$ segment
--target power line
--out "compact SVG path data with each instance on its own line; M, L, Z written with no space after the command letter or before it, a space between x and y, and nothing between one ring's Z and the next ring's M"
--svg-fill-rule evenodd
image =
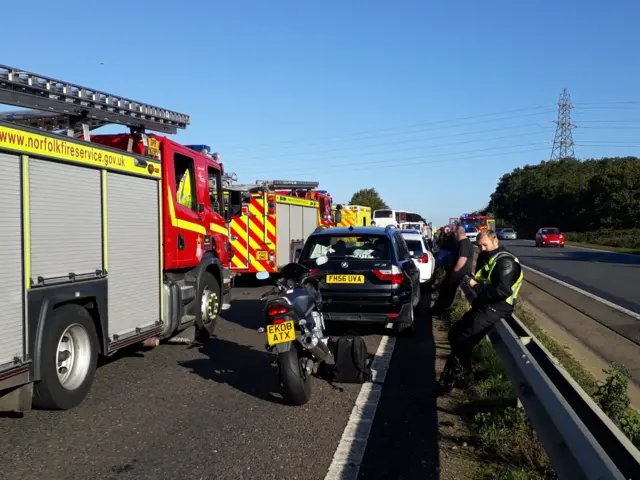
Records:
M315 150L303 152L291 152L268 156L262 155L251 157L246 157L241 160L245 162L253 160L258 160L263 161L268 158L276 158L307 155L312 154L329 153L360 148L364 148L373 146L392 145L399 143L405 143L413 140L401 140L394 143L388 142L362 146L360 145L320 150ZM521 115L499 119L473 122L462 124L449 126L437 127L409 132L403 132L394 134L384 135L385 136L389 136L400 135L410 133L418 133L426 131L431 131L446 128L459 127L473 125L484 124L492 122L526 117L548 112L542 112L533 114ZM466 133L454 134L452 135L460 135L471 134L474 132L464 132ZM500 130L503 130L511 127L501 127ZM379 138L384 136L377 136L371 138Z
M640 122L640 120L636 120L635 119L631 120L581 120L580 123L631 123L636 123Z
M347 172L351 172L353 166L368 166L364 169L370 169L372 165L384 164L386 163L392 166L401 166L405 164L399 162L410 160L417 160L421 159L446 156L447 157L460 154L465 154L475 152L485 152L493 150L501 150L511 148L530 147L540 145L548 145L548 142L537 142L535 143L531 143L515 145L511 145L496 147L492 147L478 150L468 151L450 152L434 154L428 156L422 155L411 157L396 159L392 162L388 159L374 161L356 162L340 162L339 165L330 165L322 164L323 171L327 171L327 167L333 166L342 168ZM297 172L309 172L308 166L295 169L287 169L287 173ZM266 171L258 172L255 174L261 174L272 173L273 169ZM426 163L424 162L420 162L417 164Z
M635 100L633 101L624 101L602 102L575 102L574 104L575 106L588 105L586 106L593 105L616 105L635 104L640 105L640 100Z
M402 167L440 163L453 162L468 160L474 160L484 158L526 153L532 153L547 150L548 146L545 141L546 146L533 149L529 149L481 155L474 155L466 157L450 158L439 160L421 161L406 163L396 163L378 166L377 165L376 170ZM307 170L300 173L287 173L293 177L306 176L311 175L315 176L328 175L335 176L337 172L325 170L311 171ZM358 171L371 170L370 166L358 168L353 168L348 164L344 166L345 172L349 173ZM542 145L540 143L536 144L525 144L528 145ZM429 157L414 157L417 158L431 158ZM517 147L517 145L512 147Z
M554 104L540 105L509 110L484 114L480 114L466 117L461 117L432 122L425 122L396 127L390 127L381 129L365 130L338 135L325 136L316 138L313 142L324 141L350 141L352 136L375 133L387 132L400 129L404 130L412 128L448 123L493 116L503 115L531 110L547 109L557 106ZM308 144L308 140L304 141L283 142L242 145L237 147L232 147L226 150L227 154L248 149L265 148L272 148L276 146L283 148L287 148L291 146ZM618 101L616 102L578 102L573 105L577 106L606 105L640 105L640 101ZM379 134L375 136L365 138L379 138ZM401 132L395 134L403 134L408 132ZM544 111L537 114L545 113Z
M496 140L504 140L537 135L546 135L546 132L532 132L523 134L472 140L462 142L448 143L436 145L429 145L399 149L371 152L361 152L347 155L337 156L331 156L331 160L349 159L354 157L371 156L386 154L396 154L400 152L405 152L419 150L423 150L454 146ZM324 159L322 163L325 167L340 166L344 163L343 161L333 162L328 162ZM278 165L291 164L289 160L288 162L276 162L270 163L271 167ZM441 153L431 154L436 156L456 154L461 152L447 153ZM363 163L376 164L380 161L366 161ZM389 157L380 162L384 162L390 162ZM502 147L491 147L489 150L497 148ZM485 151L483 150L473 150L476 151ZM468 150L462 153L468 152Z
M579 145L586 146L600 146L627 147L640 147L640 142L629 142L607 141L591 141L588 140L579 142Z
M432 122L425 122L405 126L393 127L375 130L366 130L339 135L324 136L316 138L314 142L324 141L334 139L349 141L351 137L366 134L379 133L397 130L404 130L419 127L438 125L446 123L463 121L494 116L503 115L530 110L548 109L554 105L549 104L510 110L485 114L476 115ZM239 146L240 150L249 149L253 149L263 147L273 147L274 145L282 147L287 144L292 145L299 145L307 142L288 142L272 144L263 144L245 145ZM226 151L231 152L237 151L232 147ZM404 134L408 132L404 131L402 132L393 134L393 135ZM379 138L380 134L375 136L366 138ZM534 115L539 115L545 112L531 114ZM506 119L497 119L493 121L507 120Z

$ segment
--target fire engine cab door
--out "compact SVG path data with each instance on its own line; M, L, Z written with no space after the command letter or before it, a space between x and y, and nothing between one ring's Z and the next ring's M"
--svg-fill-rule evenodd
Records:
M196 160L195 156L174 152L170 152L173 156L173 169L168 168L168 173L172 176L169 180L172 195L169 201L174 205L170 205L173 228L169 242L175 246L177 268L192 267L198 264L204 252L203 244L206 233L203 212L199 213L198 209L199 199L208 198L208 182L206 174L200 159Z
M225 209L226 208L224 195L222 193L222 181L220 169L212 163L208 163L205 176L208 182L206 196L199 201L205 206L205 211L201 214L204 218L204 224L207 231L203 246L204 252L216 249L216 238L220 238L220 234L228 236L227 226L224 221ZM226 251L219 251L218 255L222 263L226 263L228 260ZM222 241L218 248L223 249Z

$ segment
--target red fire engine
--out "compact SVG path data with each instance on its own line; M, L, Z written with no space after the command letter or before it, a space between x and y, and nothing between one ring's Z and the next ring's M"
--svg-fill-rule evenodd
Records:
M73 84L0 65L0 103L32 109L27 111L4 113L0 119L0 251L4 257L0 302L0 409L26 411L34 403L45 408L68 409L81 403L92 386L98 355L111 355L120 348L142 342L153 347L163 339L176 342L191 342L197 333L211 334L220 311L229 307L231 296L230 251L227 223L240 209L240 195L231 195L225 210L222 185L223 165L203 146L183 146L161 135L146 135L146 130L172 134L190 124L189 116ZM119 135L91 135L91 130L109 124L127 125L131 132Z
M335 222L332 216L332 211L333 203L331 195L325 190L317 190L319 182L299 182L293 181L289 182L283 181L278 181L282 185L287 185L291 184L291 189L283 189L276 192L281 195L285 195L317 201L319 204L318 208L319 216L319 224L335 228Z
M462 214L459 219L460 223L465 226L476 227L480 231L489 229L489 217L487 216L478 215Z

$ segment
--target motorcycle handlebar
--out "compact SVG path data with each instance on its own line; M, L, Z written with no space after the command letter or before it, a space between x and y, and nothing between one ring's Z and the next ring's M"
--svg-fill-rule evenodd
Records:
M274 288L260 296L260 298L263 299L271 295L274 295L286 291L287 287L284 283L282 279L278 279ZM315 273L309 273L302 276L297 283L298 286L303 287L306 282L310 280L317 280L321 277L325 275L325 272L319 272Z

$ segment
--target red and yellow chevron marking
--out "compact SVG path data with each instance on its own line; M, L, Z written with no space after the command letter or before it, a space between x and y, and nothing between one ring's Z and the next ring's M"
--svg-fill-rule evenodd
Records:
M342 217L339 226L344 227L355 226L357 223L357 212L353 210L345 209L343 207L342 211Z
M263 260L258 260L258 251L264 251L275 250L276 240L276 221L275 216L265 216L264 200L262 196L252 196L246 212L240 217L233 220L230 225L230 234L235 236L237 240L232 240L231 244L235 254L232 263L231 268L240 273L264 271L275 272L275 266L271 266L269 259Z

